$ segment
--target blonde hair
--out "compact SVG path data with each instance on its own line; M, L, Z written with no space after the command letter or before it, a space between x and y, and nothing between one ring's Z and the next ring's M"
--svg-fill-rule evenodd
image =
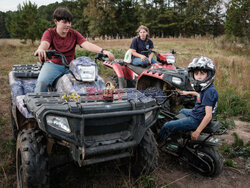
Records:
M149 31L148 27L144 26L145 25L140 25L136 31L138 36L139 36L139 32L143 29L144 30L148 33L147 36L148 39L149 35Z

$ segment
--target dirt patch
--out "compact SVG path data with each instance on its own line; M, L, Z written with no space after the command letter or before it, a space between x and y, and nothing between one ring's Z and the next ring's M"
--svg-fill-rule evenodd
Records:
M246 161L242 158L237 158L233 159L237 165L237 169L231 167L225 166L222 172L218 177L212 178L202 176L189 166L183 162L180 161L170 155L160 151L159 166L151 175L154 181L153 187L162 188L168 187L183 188L233 188L237 187L244 188L250 187L250 173L246 169ZM51 182L53 186L64 185L70 185L64 180L66 179L71 180L73 185L81 187L131 187L150 187L147 181L148 181L150 177L139 179L132 178L127 172L127 167L124 169L117 167L116 161L110 162L82 168L71 166L65 167L55 171L52 175L55 177L60 177L64 176L66 178L58 178L52 182ZM234 139L232 133L236 132L242 139L244 135L244 141L249 141L250 137L249 132L249 123L235 120L236 129L229 130L227 135L217 136L228 143L232 143Z
M227 130L227 134L224 134L218 137L218 138L222 139L222 141L226 142L228 144L232 144L234 141L234 139L232 135L234 132L238 135L240 139L242 139L246 144L249 140L250 142L250 124L249 122L245 122L238 120L234 120L235 124L235 128L231 130Z
M170 187L201 188L199 187L208 188L217 188L221 187L230 188L238 187L245 188L250 187L250 174L247 174L244 168L244 163L238 163L239 167L236 169L229 167L224 167L223 171L219 176L215 178L211 178L202 176L185 164L181 164L174 159L165 154L161 154L160 163L163 165L154 172L153 176L155 180L156 187Z

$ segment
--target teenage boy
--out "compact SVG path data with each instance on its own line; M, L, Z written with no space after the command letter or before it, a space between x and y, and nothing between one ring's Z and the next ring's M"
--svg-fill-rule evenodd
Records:
M195 130L191 135L192 140L197 140L199 136L202 131L208 124L211 120L215 111L217 106L218 96L216 89L213 84L214 79L215 75L215 68L214 64L212 60L206 57L197 57L189 64L188 69L189 78L191 82L191 84L195 91L182 91L180 95L186 95L190 94L196 96L197 100L194 109L182 109L178 114L183 114L187 117L184 118L167 122L161 129L160 134L161 139L165 139L169 136L171 132L181 130Z
M68 63L69 63L74 59L75 55L75 50L76 44L85 49L92 52L98 53L100 52L106 54L111 61L114 60L114 55L110 52L98 46L87 41L80 33L75 30L71 29L72 15L68 9L64 8L58 8L53 12L54 22L57 27L47 29L44 33L42 37L41 42L38 48L33 55L38 55L40 61L44 59L46 61L43 66L40 72L35 89L35 92L44 92L48 91L47 88L48 85L53 83L54 80L61 75L69 72L67 68L63 65L59 57L53 57L50 61L46 56L46 50L55 50L60 52L65 55Z

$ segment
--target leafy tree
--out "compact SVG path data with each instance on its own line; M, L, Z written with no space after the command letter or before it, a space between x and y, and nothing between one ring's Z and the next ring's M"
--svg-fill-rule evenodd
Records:
M24 2L22 7L19 3L17 12L13 13L10 20L7 25L8 30L10 33L11 37L18 38L26 40L30 39L33 43L36 39L40 39L43 32L46 27L47 22L43 21L38 17L37 10L37 5L33 4L29 1L30 2Z
M119 36L120 38L124 36L127 37L131 37L135 35L135 32L139 24L139 12L138 10L140 9L139 4L130 0L117 0L116 3L115 19L117 20L116 24L116 30L115 32L120 35Z
M88 5L88 1L86 0L78 0L76 1L72 0L68 2L62 2L60 5L69 9L73 16L72 27L73 28L75 29L79 32L84 35L88 35L88 24L89 24L87 20L85 15L84 14L84 10Z
M180 35L185 36L203 35L210 34L217 36L224 33L224 29L223 24L224 24L221 5L224 0L64 0L60 3L53 3L46 6L42 6L37 9L36 5L26 2L22 7L20 4L18 11L11 13L11 19L5 18L8 22L8 27L11 37L15 37L34 40L41 37L44 30L50 27L54 27L54 22L52 16L55 9L59 7L65 7L69 9L73 16L72 28L76 29L85 36L95 36L130 37L135 35L135 31L139 25L143 24L149 27L151 35L161 37L171 36L175 37ZM237 19L232 15L236 14L242 21L242 30L236 31L236 25L228 21L228 32L231 33L235 32L241 34L248 35L249 18L241 12L238 14L239 9L245 7L243 12L247 13L246 8L249 4L242 0L231 0L230 2L240 2L245 5L239 5L240 8L234 8L238 6L231 3L227 18L233 20ZM0 18L1 21L1 13Z
M5 24L5 20L7 16L6 17L6 13L0 11L0 38L9 38L10 36L10 35L7 29Z
M220 0L189 0L187 4L184 22L183 25L183 29L184 33L188 36L200 34L200 35L204 35L207 33L211 33L211 31L214 31L213 24L215 23L217 24L222 22L221 7L222 1Z
M231 0L228 5L228 8L226 14L226 24L225 22L226 32L227 36L244 37L250 38L249 23L250 22L249 17L249 13L250 1L248 0Z
M88 7L84 9L84 14L89 24L88 28L91 36L100 36L100 35L104 37L104 35L114 36L117 34L116 31L117 21L115 17L116 3L115 1L103 0L87 0L88 2Z

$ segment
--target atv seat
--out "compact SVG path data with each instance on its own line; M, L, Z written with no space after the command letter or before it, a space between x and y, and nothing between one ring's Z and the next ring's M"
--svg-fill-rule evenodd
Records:
M123 66L124 64L124 63L123 59L116 59L111 63L117 63Z
M215 133L220 127L220 123L217 121L211 121L203 130L202 132L207 133Z
M134 72L139 75L143 72L145 72L143 71L147 68L145 67L143 67L130 64L127 64L128 67Z
M212 133L215 133L220 127L220 123L217 121L210 121L210 123L204 128L202 132L205 133L210 133L208 134ZM179 114L175 116L177 120L178 119L184 118L187 117L183 114Z

